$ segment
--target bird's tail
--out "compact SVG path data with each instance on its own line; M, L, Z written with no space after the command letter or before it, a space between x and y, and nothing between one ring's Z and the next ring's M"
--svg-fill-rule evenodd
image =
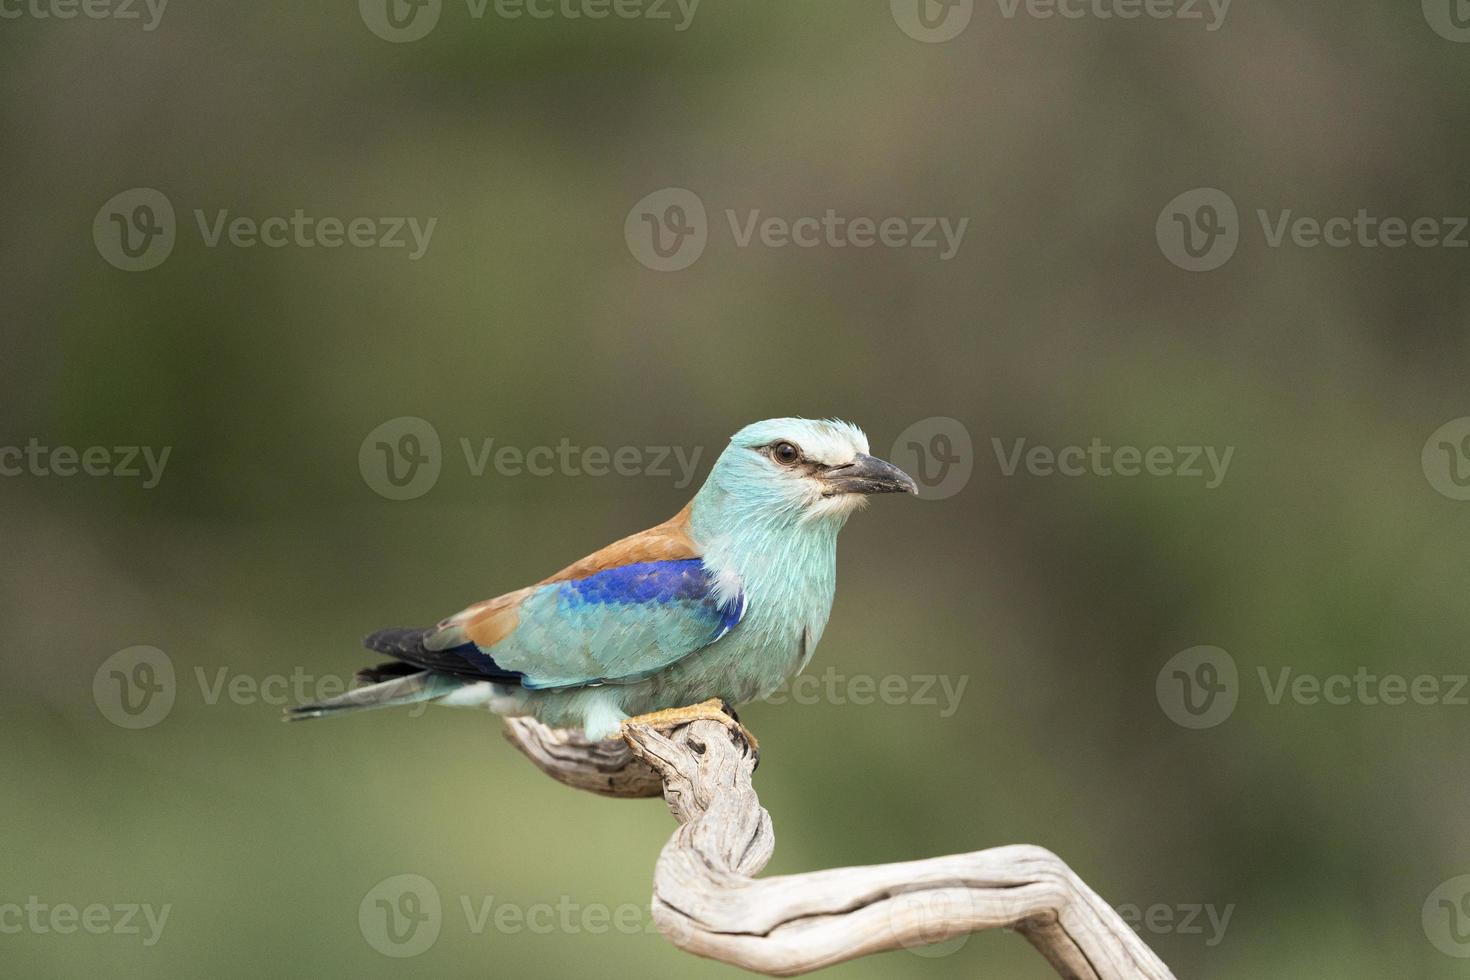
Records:
M435 700L463 686L464 682L450 676L416 668L405 663L394 663L358 671L357 680L363 684L341 695L318 702L287 708L284 720L291 721Z

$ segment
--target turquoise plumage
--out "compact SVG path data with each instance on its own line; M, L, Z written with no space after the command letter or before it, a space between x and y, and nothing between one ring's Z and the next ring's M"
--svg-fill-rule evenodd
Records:
M871 457L864 433L848 423L787 418L754 423L736 433L691 503L669 521L610 545L532 586L476 604L430 628L393 628L371 634L365 645L396 660L358 674L365 684L340 697L290 710L294 719L428 700L448 705L485 707L504 715L532 715L552 726L582 728L591 739L613 736L628 718L717 698L732 706L767 696L807 664L824 630L834 596L836 539L847 519L872 493L915 492L914 481L891 464Z
M603 571L589 577L540 586L519 606L519 626L503 640L479 652L489 655L500 668L521 673L521 685L535 691L638 681L716 640L732 617L738 622L739 597L724 605L713 597L700 559L689 560L636 563ZM452 629L447 632L454 643L460 635Z

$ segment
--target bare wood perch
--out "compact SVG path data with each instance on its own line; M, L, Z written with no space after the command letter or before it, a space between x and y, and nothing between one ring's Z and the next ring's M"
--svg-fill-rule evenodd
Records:
M876 952L935 943L980 930L1003 928L1021 932L1064 978L1074 980L1174 980L1171 972L1124 921L1055 854L1034 845L1016 845L923 860L756 879L774 850L774 829L751 784L755 761L742 739L715 721L700 721L678 728L670 738L642 725L628 731L625 742L588 743L577 734L551 729L531 719L509 719L505 736L547 774L570 786L613 797L663 797L680 826L661 852L654 872L653 916L661 931L680 949L756 972L779 976L797 975Z

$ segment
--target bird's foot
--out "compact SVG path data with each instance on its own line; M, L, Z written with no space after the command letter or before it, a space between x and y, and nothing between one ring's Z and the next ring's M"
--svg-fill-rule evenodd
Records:
M674 729L694 721L707 720L718 722L737 734L750 748L752 756L759 762L759 742L753 734L736 719L733 710L729 709L721 699L713 698L697 704L661 710L628 718L622 722L623 729L636 725L646 725L665 734L671 733Z

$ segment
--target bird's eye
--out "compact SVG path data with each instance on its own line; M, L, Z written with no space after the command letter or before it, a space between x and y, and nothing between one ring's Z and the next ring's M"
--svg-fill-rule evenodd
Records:
M800 449L791 442L779 442L772 447L772 457L780 464L786 466L793 466L800 458Z

